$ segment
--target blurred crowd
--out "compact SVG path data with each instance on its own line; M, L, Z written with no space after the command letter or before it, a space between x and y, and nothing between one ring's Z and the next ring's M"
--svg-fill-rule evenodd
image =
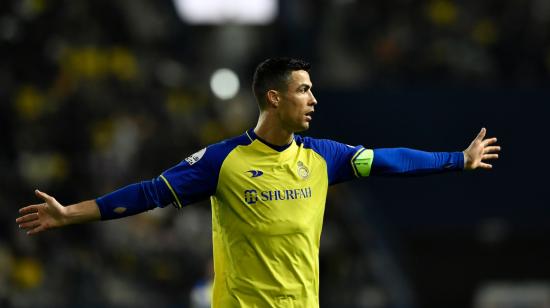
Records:
M434 84L475 87L546 87L550 79L550 2L546 0L496 0L474 1L440 0L383 0L279 1L279 16L273 24L264 26L190 26L178 18L171 1L108 1L16 0L0 4L0 130L2 138L0 166L0 306L151 306L198 307L211 274L211 233L208 201L182 210L161 209L123 220L70 227L28 239L14 223L18 207L37 202L32 193L37 187L68 203L94 198L124 185L153 177L205 145L242 132L254 124L257 111L249 86L256 63L270 56L290 55L305 58L313 63L312 79L317 88L346 89ZM322 248L321 300L324 307L414 307L414 298L380 235L352 213L362 207L357 200L329 199ZM229 67L240 76L242 88L231 100L218 100L208 89L210 74L219 67ZM333 194L345 195L345 187L335 187ZM342 208L334 203L358 204ZM359 248L370 242L370 250Z

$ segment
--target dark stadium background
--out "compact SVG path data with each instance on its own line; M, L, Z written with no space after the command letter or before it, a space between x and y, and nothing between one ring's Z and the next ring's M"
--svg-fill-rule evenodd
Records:
M256 63L268 57L286 55L304 58L313 63L312 78L318 103L309 135L373 147L410 147L433 151L463 150L483 125L498 138L503 152L491 172L471 172L407 178L369 178L331 188L327 205L321 251L321 307L549 307L550 298L550 235L548 191L548 123L550 96L550 3L546 0L490 0L280 1L276 19L265 25L190 25L178 17L172 1L105 1L18 0L0 3L0 276L0 307L128 307L193 307L201 281L208 280L211 251L209 204L205 202L181 210L161 209L124 220L69 227L28 238L14 224L18 208L37 201L32 192L37 187L66 204L95 197L132 182L153 177L205 145L242 132L255 124L257 109L248 86ZM224 101L213 96L209 83L212 72L221 67L233 69L240 78L240 89L236 97Z

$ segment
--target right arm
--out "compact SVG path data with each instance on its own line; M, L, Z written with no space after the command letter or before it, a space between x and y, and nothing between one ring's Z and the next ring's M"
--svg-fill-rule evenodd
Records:
M36 189L35 194L45 202L40 204L30 205L19 210L21 216L15 220L21 228L27 230L27 234L32 235L49 229L63 226L100 220L116 219L141 213L159 207L163 207L172 204L178 208L206 199L215 193L220 169L224 159L236 146L243 144L249 144L249 138L244 134L238 137L209 146L193 154L178 164L165 171L159 176L149 181L132 184L103 196L94 200L90 200L67 206L63 206L52 197Z
M45 203L30 205L20 209L19 212L21 216L15 220L19 227L26 230L28 235L32 235L53 228L62 227L67 225L84 223L94 221L120 218L137 214L159 207L163 207L173 201L172 196L166 185L160 178L129 185L125 187L93 200L89 200L66 206L61 205L55 198L45 193L38 190L35 191L36 196L42 199Z
M217 182L217 174L222 161L230 148L221 143L212 150L207 151L204 149L194 154L178 164L162 173L158 178L129 185L94 200L90 200L66 206L61 205L56 199L36 189L35 194L44 201L45 203L30 205L19 210L20 216L16 220L20 228L25 229L28 235L32 235L53 228L99 220L116 219L141 213L159 207L163 207L172 204L179 208L192 203L205 199L214 193ZM217 168L211 168L211 161L215 161Z

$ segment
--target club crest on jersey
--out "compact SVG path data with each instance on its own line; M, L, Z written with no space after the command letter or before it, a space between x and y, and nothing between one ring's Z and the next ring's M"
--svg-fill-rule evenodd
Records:
M196 163L202 158L206 151L206 148L204 148L199 151L191 155L184 160L190 164L188 165L192 165Z
M298 161L297 166L297 170L298 174L302 179L306 179L309 177L310 173L308 168L304 165L302 161Z

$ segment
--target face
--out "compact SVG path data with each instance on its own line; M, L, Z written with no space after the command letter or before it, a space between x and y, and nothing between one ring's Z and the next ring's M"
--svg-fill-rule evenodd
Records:
M283 127L290 131L295 132L303 131L308 129L311 121L315 106L317 102L311 90L312 88L312 84L308 72L302 70L298 70L291 73L286 91L280 91L279 94L278 115Z

